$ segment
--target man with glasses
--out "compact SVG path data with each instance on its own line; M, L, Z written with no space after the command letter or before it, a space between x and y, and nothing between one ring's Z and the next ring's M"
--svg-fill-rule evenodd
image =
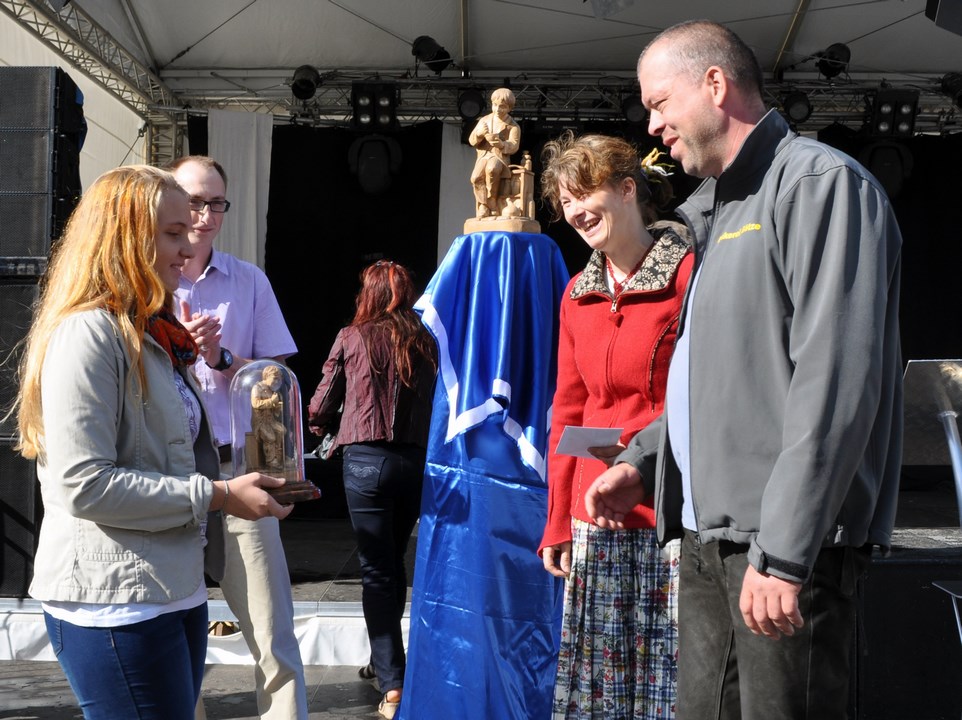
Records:
M297 351L267 276L260 268L213 247L231 202L226 199L227 178L222 165L207 156L187 156L172 162L170 169L188 194L192 220L189 239L196 253L184 266L179 288L175 294L181 318L198 344L201 361L194 365L221 454L222 472L233 475L228 391L230 380L240 367L256 359L271 358L280 362ZM255 675L258 712L263 719L307 719L307 701L303 667L294 630L290 578L276 519L252 522L230 516L227 520L226 569L221 588L255 660ZM205 717L201 702L196 716Z

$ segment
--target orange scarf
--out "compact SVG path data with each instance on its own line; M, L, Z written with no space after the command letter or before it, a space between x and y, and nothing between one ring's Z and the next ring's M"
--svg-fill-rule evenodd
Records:
M174 366L185 366L194 364L198 355L198 346L188 331L170 310L164 309L149 318L147 324L147 331L169 355Z

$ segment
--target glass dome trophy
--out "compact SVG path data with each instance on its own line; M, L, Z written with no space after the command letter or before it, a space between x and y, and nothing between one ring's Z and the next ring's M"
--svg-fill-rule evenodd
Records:
M239 369L231 381L229 389L233 476L254 472L284 479L285 485L275 488L265 488L279 503L286 504L319 498L321 494L319 489L305 477L303 457L303 443L300 390L296 377L286 366L271 360L257 360Z

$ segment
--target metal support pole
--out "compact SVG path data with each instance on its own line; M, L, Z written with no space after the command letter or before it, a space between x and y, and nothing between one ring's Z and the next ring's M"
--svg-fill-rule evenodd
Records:
M962 443L957 422L958 413L953 410L939 412L939 418L944 428L952 465L957 499L960 515L960 526L962 526Z

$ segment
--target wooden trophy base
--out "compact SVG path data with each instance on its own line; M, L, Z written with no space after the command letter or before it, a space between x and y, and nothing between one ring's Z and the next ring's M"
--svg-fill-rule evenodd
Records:
M465 221L463 233L467 235L472 233L492 231L537 233L541 232L540 223L536 220L518 217L508 218L491 216L483 218L470 218Z
M320 490L309 480L300 478L299 470L289 458L285 463L285 467L281 468L266 466L263 460L261 450L252 433L247 433L245 438L246 444L245 450L248 459L247 466L247 472L259 472L263 474L284 479L286 484L275 488L263 488L281 504L289 504L295 502L318 499L321 495Z

